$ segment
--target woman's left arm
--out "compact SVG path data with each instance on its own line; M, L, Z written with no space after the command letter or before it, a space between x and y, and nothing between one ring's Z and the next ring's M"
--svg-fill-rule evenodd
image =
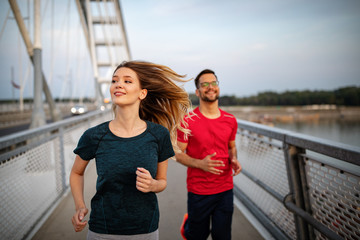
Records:
M145 193L149 192L153 192L157 193L162 191L166 188L167 184L167 174L168 160L164 160L166 161L159 162L157 168L157 173L155 179L153 179L149 171L144 168L137 168L136 175L137 175L136 182L136 188L140 191Z

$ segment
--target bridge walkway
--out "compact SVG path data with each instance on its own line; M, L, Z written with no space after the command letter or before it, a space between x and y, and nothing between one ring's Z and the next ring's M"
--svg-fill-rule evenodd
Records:
M166 190L158 194L160 213L160 219L159 230L160 240L171 240L182 239L179 232L179 228L182 221L183 215L186 211L187 200L186 181L186 167L183 166L171 160L168 169L168 184ZM79 233L74 232L71 222L71 217L74 212L74 205L71 193L69 193L60 203L32 238L32 240L46 240L50 239L55 240L67 240L86 239L87 229ZM261 240L264 239L261 235L248 220L236 206L233 217L232 232L232 240L243 239ZM85 195L87 207L90 207L90 200L95 191L96 175L95 164L90 164L85 175Z

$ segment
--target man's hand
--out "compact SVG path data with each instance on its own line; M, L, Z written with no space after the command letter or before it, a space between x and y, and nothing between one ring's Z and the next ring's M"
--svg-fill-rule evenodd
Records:
M209 172L218 175L224 172L223 171L223 170L218 169L215 167L223 167L226 165L220 160L212 160L211 158L215 156L216 154L217 153L212 153L214 154L208 155L203 159L200 161L199 162L200 167L199 168L207 172Z
M233 157L230 161L231 166L233 170L233 176L235 176L239 174L242 168L239 162L236 157Z

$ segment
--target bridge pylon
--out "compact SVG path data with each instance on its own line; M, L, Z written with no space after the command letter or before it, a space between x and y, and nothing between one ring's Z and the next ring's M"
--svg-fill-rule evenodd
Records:
M49 105L50 113L53 121L58 121L62 119L62 115L60 111L56 106L53 98L47 83L44 73L42 72L41 57L41 44L39 44L40 35L39 26L36 27L38 28L36 31L38 35L36 37L36 43L32 44L28 31L25 26L24 20L22 16L18 5L16 0L9 0L10 7L13 13L18 26L20 32L26 47L28 55L31 61L34 66L34 72L37 74L34 77L34 89L36 92L34 90L34 106L31 127L32 128L38 127L46 123L45 114L43 111L41 96L41 89L45 95L47 101ZM38 19L35 21L40 21L40 14L36 13ZM37 9L39 6L34 7L35 12L39 12ZM40 2L36 2L36 5L40 4ZM38 25L38 23L35 24ZM36 52L36 54L33 53Z
M109 94L109 86L111 82L112 73L116 66L123 61L127 61L131 59L127 36L119 0L76 0L76 3L88 48L91 58L94 76L96 100L98 107L102 105Z

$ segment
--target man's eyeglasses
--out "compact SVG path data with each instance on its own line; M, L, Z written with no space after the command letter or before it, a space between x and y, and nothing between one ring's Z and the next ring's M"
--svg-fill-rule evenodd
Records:
M219 81L214 81L210 82L204 82L200 83L200 86L204 88L206 88L210 86L210 85L214 87L218 86L219 85Z

